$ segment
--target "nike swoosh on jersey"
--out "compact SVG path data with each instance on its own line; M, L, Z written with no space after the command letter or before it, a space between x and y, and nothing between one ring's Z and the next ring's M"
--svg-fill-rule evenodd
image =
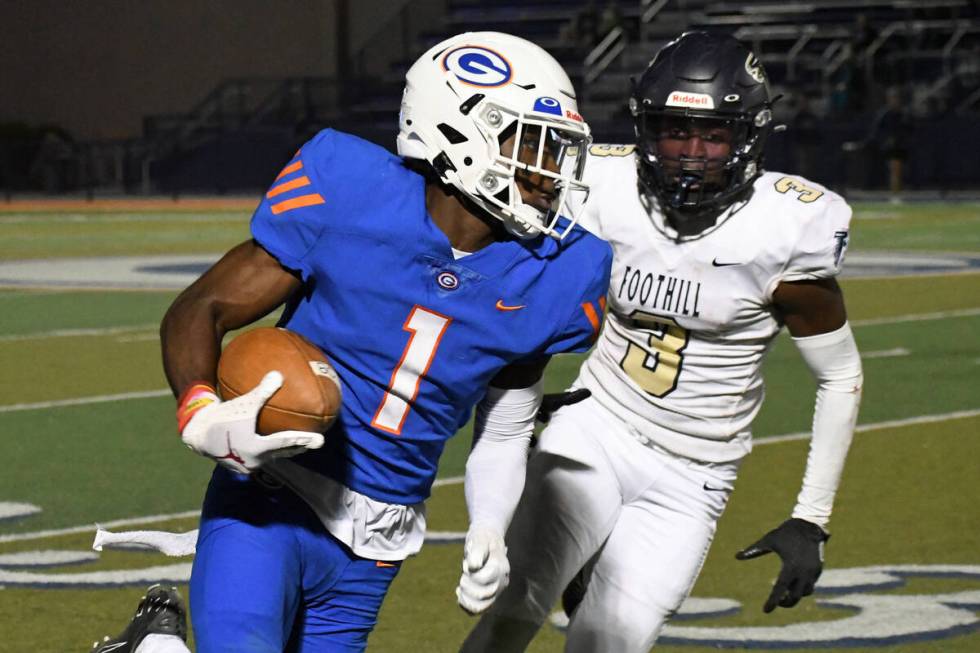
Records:
M712 265L716 267L721 267L741 265L741 262L719 262L716 257L712 262Z
M512 305L514 306L505 305L501 299L498 299L495 306L498 310L503 311L514 311L522 309L526 307L526 305Z

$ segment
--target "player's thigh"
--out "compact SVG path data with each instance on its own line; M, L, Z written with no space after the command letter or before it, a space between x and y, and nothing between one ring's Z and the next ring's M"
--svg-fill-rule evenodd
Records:
M512 591L534 594L531 607L538 612L549 611L567 583L603 544L616 521L622 506L622 496L615 472L598 442L604 434L595 432L596 424L579 410L570 411L578 405L561 410L542 436L541 445L529 461L525 490L508 536Z
M234 476L223 470L216 470L205 501L191 579L191 610L197 653L210 653L222 651L281 652L287 641L299 606L302 568L301 552L296 545L296 532L304 529L302 509L296 497L283 490L277 493L265 489L252 480Z
M391 563L359 558L337 540L327 535L331 541L319 544L308 537L308 543L317 547L317 551L308 556L322 570L334 569L336 573L317 572L304 574L304 604L298 619L293 641L288 649L290 653L357 653L366 649L369 635L375 626L381 606L391 584L400 569L401 562Z
M585 597L569 626L567 651L593 651L646 652L653 644L667 618L675 612L690 592L703 564L734 482L734 469L722 474L706 474L703 468L673 462L647 491L625 506L595 565Z

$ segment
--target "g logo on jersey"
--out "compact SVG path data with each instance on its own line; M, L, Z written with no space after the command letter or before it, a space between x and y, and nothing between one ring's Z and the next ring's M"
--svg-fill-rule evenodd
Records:
M452 291L457 289L460 284L460 280L454 273L447 271L442 271L437 278L437 282L443 289Z
M511 81L513 73L511 66L504 57L492 50L478 46L462 46L448 52L443 58L443 69L455 75L464 84L482 87L497 87L505 85Z

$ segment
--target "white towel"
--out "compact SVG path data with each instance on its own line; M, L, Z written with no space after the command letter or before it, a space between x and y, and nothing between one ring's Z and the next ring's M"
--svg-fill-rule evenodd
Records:
M96 525L97 530L93 544L93 550L102 551L104 546L139 546L154 549L166 555L176 557L193 555L195 552L198 529L183 533L144 530L117 532L110 532Z

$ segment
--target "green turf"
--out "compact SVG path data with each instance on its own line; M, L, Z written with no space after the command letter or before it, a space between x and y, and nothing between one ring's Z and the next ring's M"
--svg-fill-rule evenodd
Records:
M248 213L236 211L202 213L182 211L176 212L107 212L86 211L69 213L0 213L0 259L20 259L99 255L117 255L195 253L220 252L248 237ZM856 203L851 245L856 249L955 251L980 251L980 212L974 204L913 204L901 206Z
M976 204L950 204L946 203L894 205L855 204L851 244L856 249L947 251L975 252L980 250L980 207Z
M160 397L0 412L4 465L0 478L0 501L32 502L44 508L42 514L0 524L0 538L140 516L180 513L197 509L211 466L182 447L174 431L172 398ZM827 562L831 568L900 563L978 563L980 520L975 506L980 417L859 433L856 437L835 511ZM0 289L0 406L165 388L155 330L175 292L32 291ZM980 368L980 315L909 321L900 316L980 309L980 274L842 281L851 318L863 353L908 350L907 355L866 359L861 424L980 408L975 389ZM832 620L848 615L808 600L796 609L765 616L758 610L777 566L773 560L734 562L731 554L782 520L793 504L806 456L806 441L765 444L765 436L807 430L813 405L813 384L789 338L781 336L766 362L767 399L754 427L760 443L742 468L739 483L694 595L735 598L744 606L737 616L683 623L690 626L769 625ZM43 257L202 252L218 251L247 237L246 214L85 214L0 215L0 259ZM133 610L140 588L86 589L31 589L9 586L0 590L0 651L82 651L97 636L119 630ZM454 651L473 622L456 607L453 591L459 573L460 545L430 545L405 565L386 602L369 651ZM860 206L854 226L856 249L980 250L975 205ZM458 483L436 488L429 505L430 530L463 531L467 525L462 488ZM97 562L42 573L142 568L174 562L155 554L105 551ZM0 554L47 549L84 550L91 545L92 529L84 532L0 543ZM977 633L886 648L900 653L980 650ZM917 579L890 593L976 591L980 582L958 579ZM470 439L468 426L449 442L440 469L441 478L461 475ZM576 374L581 355L555 357L545 380L549 391L565 387ZM562 635L547 625L529 650L539 653L561 651ZM147 527L180 530L195 528L195 518L185 518ZM656 650L701 652L712 648L664 645Z
M980 310L980 272L945 276L899 277L880 279L845 279L841 281L850 320L854 321L967 309Z
M186 254L221 252L249 237L248 224L249 214L235 211L206 213L100 213L96 212L7 214L0 215L0 259L21 259L100 256L121 256L163 254Z
M45 291L20 290L0 294L0 312L4 315L2 335L32 334L63 329L80 329L142 327L155 331L163 315L176 293L171 291L161 292Z

